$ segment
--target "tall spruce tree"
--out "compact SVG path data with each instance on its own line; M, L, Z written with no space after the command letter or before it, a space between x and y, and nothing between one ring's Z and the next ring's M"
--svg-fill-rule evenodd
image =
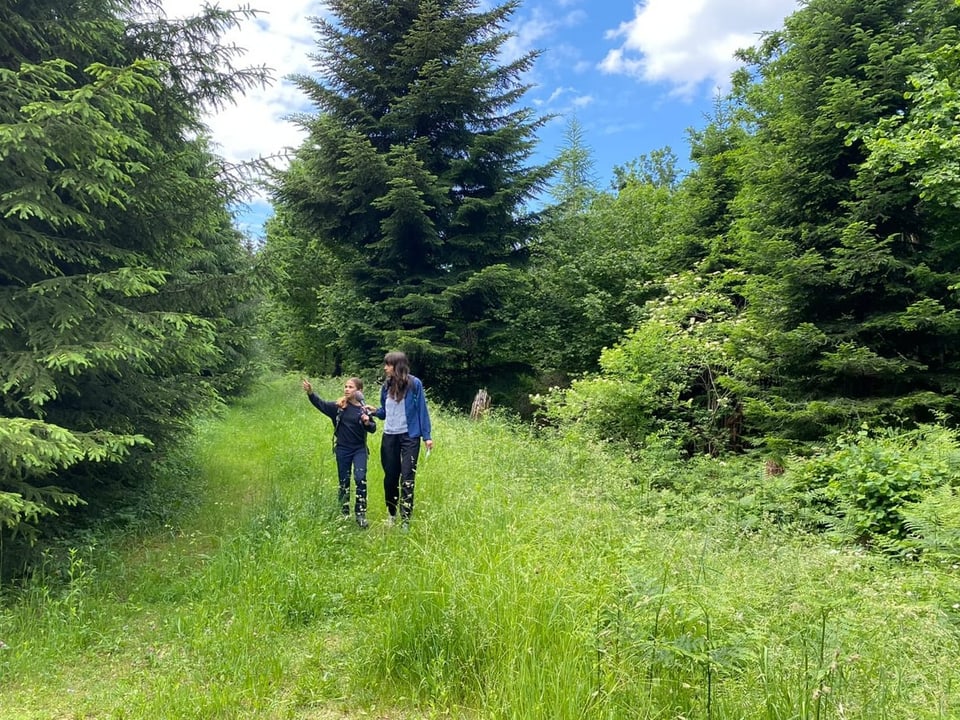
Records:
M737 155L743 183L734 202L737 216L732 235L749 278L743 289L754 334L740 339L740 351L753 356L762 385L746 407L752 430L797 438L816 437L858 421L930 418L936 410L957 412L960 383L960 329L956 288L960 275L954 216L931 213L913 174L892 166L882 173L869 163L870 151L863 139L886 121L909 118L916 110L906 96L909 78L937 48L957 45L960 8L953 0L812 0L756 51L744 54L749 63L736 82L752 135ZM941 129L952 137L953 127Z
M225 208L231 189L218 177L219 163L198 133L203 102L216 101L264 73L235 73L223 63L235 52L219 43L219 36L239 19L235 13L208 9L189 21L140 20L132 3L92 0L19 2L0 0L5 23L0 30L0 479L0 530L29 531L34 521L55 514L55 505L108 498L148 477L150 461L214 392L236 389L245 375L247 306L253 295L248 256Z
M323 309L300 314L315 319L297 331L320 338L337 337L333 354L356 367L377 364L384 348L404 348L427 380L450 387L465 376L479 382L514 360L504 311L516 291L535 219L524 205L545 185L551 169L526 164L543 120L518 104L527 88L520 78L535 60L535 52L497 65L508 32L503 29L517 6L515 0L481 12L477 0L333 0L329 4L333 20L316 19L318 77L300 76L296 82L317 107L317 114L298 119L309 135L289 169L277 180L276 201L291 214L301 244L295 262L313 264L336 258L338 284L315 283L310 294ZM302 289L282 292L285 297L302 296ZM283 273L298 279L303 273Z

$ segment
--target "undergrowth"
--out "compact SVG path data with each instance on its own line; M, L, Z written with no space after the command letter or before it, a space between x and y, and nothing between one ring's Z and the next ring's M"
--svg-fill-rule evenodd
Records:
M249 398L202 422L167 480L183 511L125 533L105 533L55 559L20 586L4 588L0 610L0 718L544 718L945 718L958 713L960 584L943 536L936 561L907 561L820 533L803 515L796 476L767 477L761 464L748 458L683 462L653 452L633 458L572 436L549 438L496 413L479 422L434 407L436 449L419 466L414 522L408 534L386 522L377 458L379 431L371 440L369 531L338 518L330 422L307 403L295 377L270 378ZM936 513L932 501L904 507L903 520L918 527ZM340 387L333 380L318 390L332 398Z

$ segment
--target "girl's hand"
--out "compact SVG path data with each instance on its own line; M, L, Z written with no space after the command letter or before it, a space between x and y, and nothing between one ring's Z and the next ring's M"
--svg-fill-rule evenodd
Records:
M310 382L306 379L305 378L302 382L302 386L304 390L308 394L312 392L312 386Z

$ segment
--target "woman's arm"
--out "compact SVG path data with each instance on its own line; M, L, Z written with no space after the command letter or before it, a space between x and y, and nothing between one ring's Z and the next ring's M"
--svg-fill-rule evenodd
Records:
M380 407L370 409L370 414L374 417L385 420L386 389L387 387L383 384L380 391Z
M427 405L427 400L422 382L418 378L415 390L419 392L419 397L420 401L417 408L419 415L419 420L421 435L427 447L431 449L433 444L432 437L432 430L429 412Z

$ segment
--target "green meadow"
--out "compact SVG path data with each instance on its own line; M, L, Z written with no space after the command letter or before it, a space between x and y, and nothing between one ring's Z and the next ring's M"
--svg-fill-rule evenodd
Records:
M378 458L379 431L371 441L369 530L338 519L330 421L309 405L295 376L267 378L251 396L202 421L176 457L164 458L163 479L143 495L144 521L81 535L62 553L50 552L31 578L3 589L0 617L0 720L212 718L314 719L357 718L729 719L892 720L960 717L960 574L954 565L895 560L783 523L756 499L770 480L756 459L680 462L660 452L628 459L614 449L541 433L495 413L480 421L433 406L435 450L420 460L414 520L407 533L387 524ZM341 385L331 380L317 387L322 397L335 397Z

